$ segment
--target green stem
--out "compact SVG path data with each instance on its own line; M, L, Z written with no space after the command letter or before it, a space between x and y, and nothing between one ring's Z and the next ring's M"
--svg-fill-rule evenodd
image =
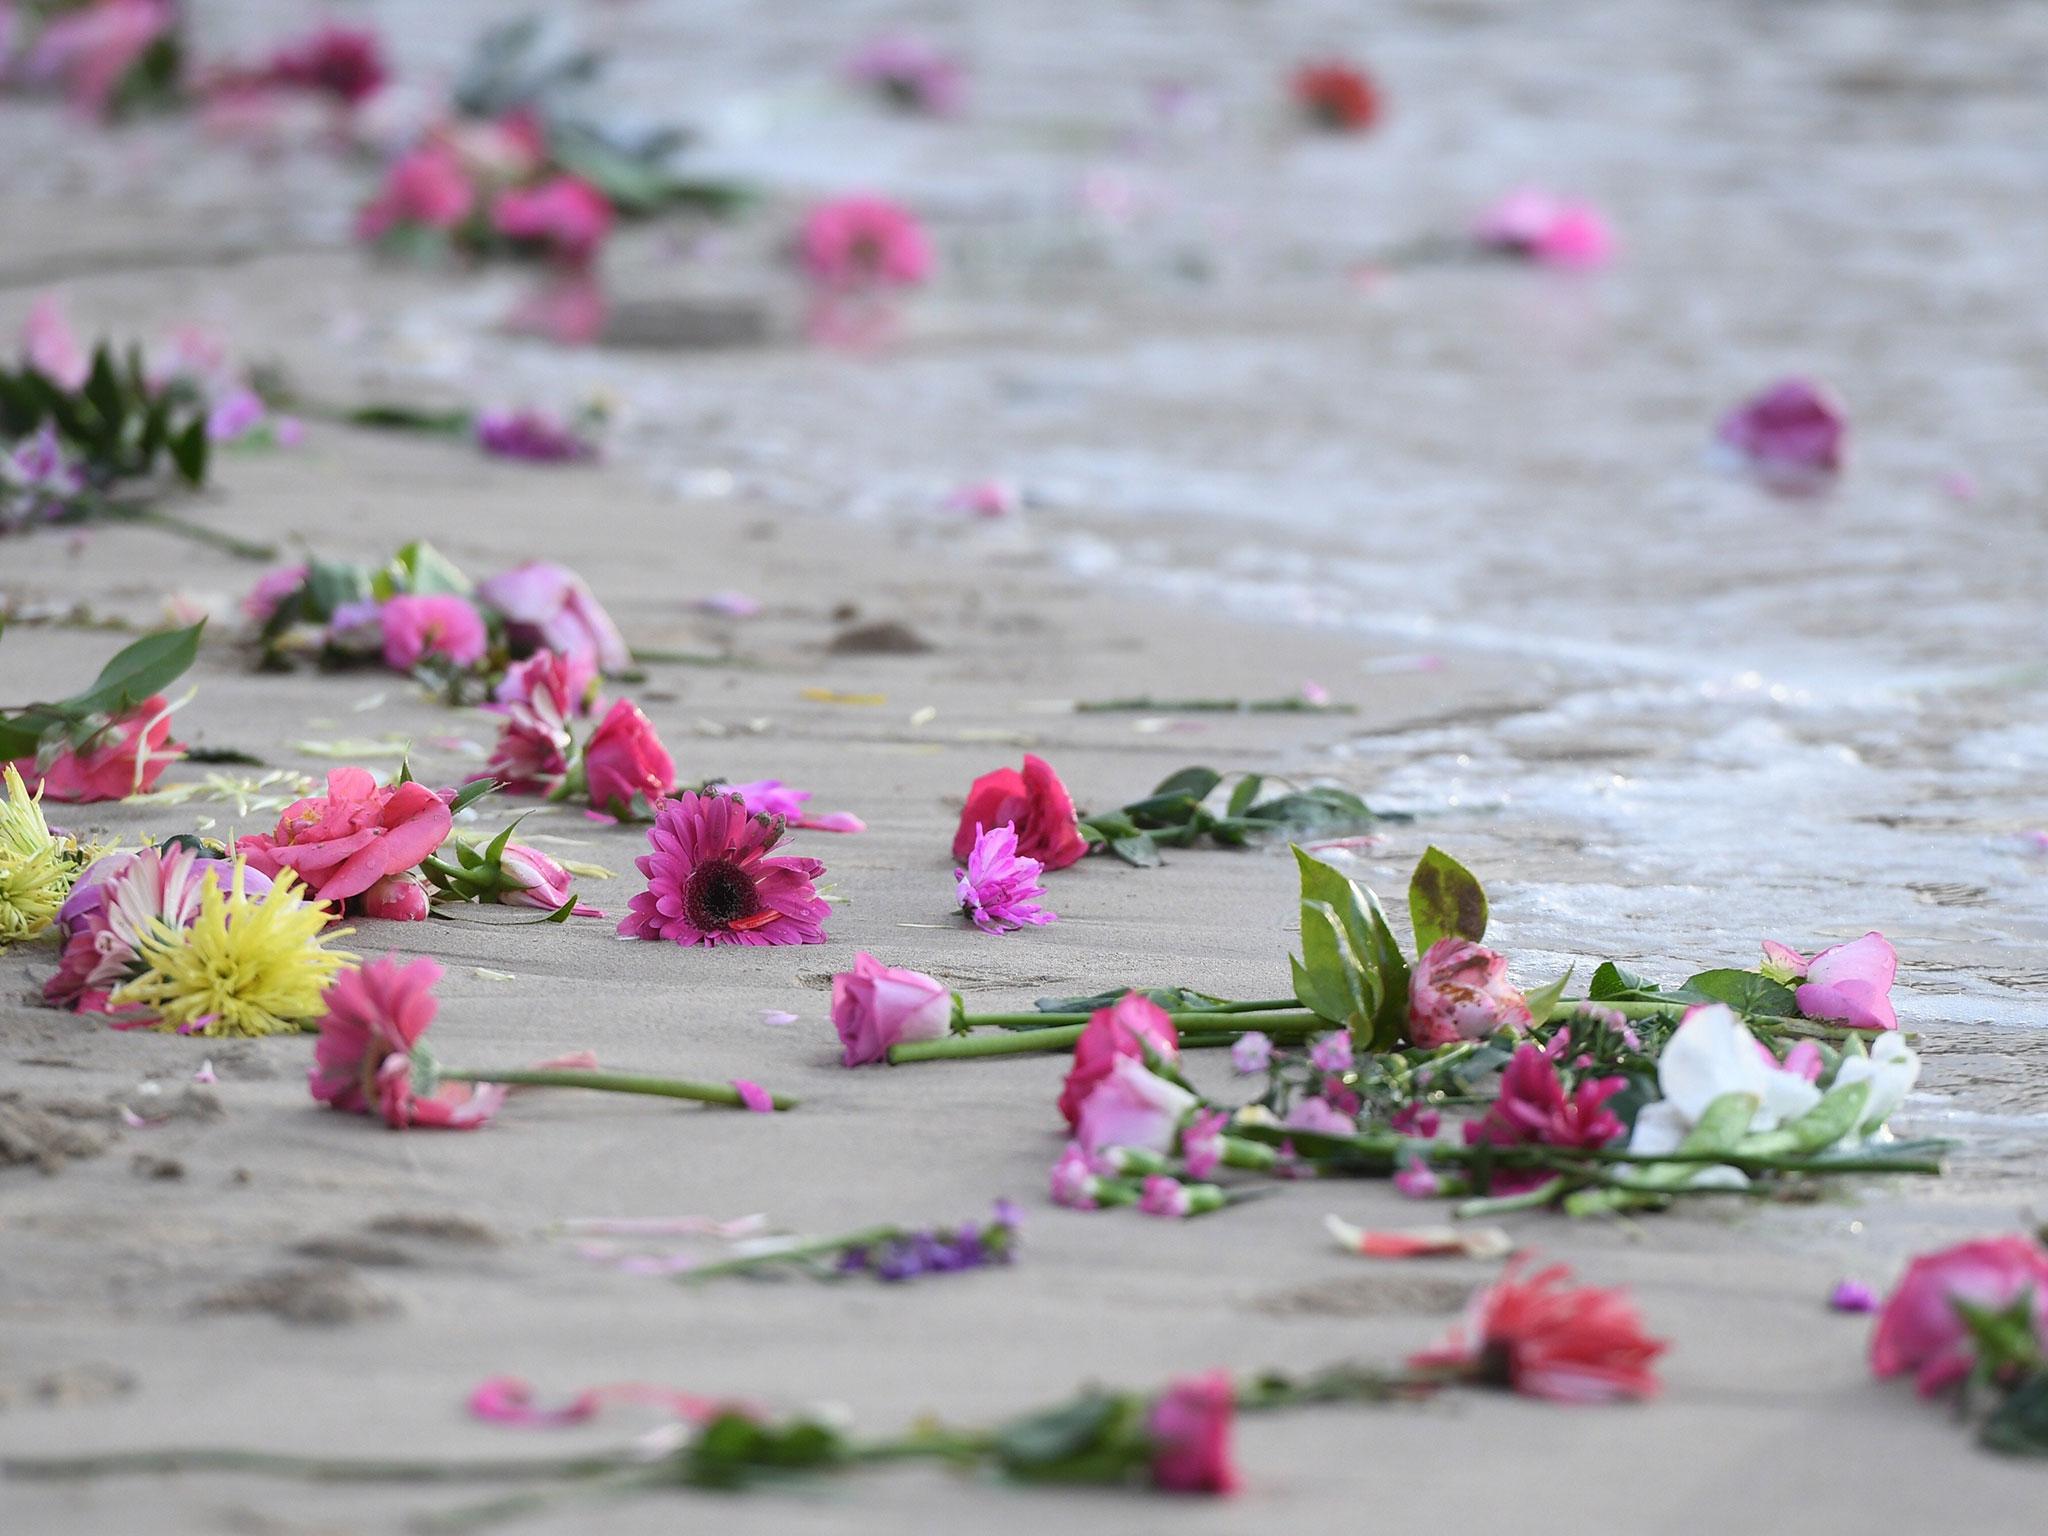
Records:
M868 1247L902 1236L905 1229L895 1225L879 1225L849 1233L815 1239L766 1252L730 1259L684 1271L677 1277L680 1283L690 1284L709 1279L721 1278L775 1265L821 1256L854 1246Z
M142 506L126 509L121 515L135 521L159 527L183 537L246 560L267 561L276 559L278 552L275 546L246 540L182 519L155 507Z
M1256 1027L1264 1031L1327 1030L1338 1028L1290 998L1287 1002L1184 1011L1169 1011L1168 1016L1182 1034L1224 1031L1241 1032L1252 1025L1240 1021L1257 1014ZM1089 1012L1026 1012L963 1015L961 1021L967 1028L988 1027L1024 1032L1084 1024L1094 1016Z
M889 1048L887 1059L891 1066L924 1061L962 1059L1064 1051L1075 1044L1086 1027L1086 1015L1053 1015L1064 1022L1042 1027L1009 1027L1005 1033L976 1035L955 1034L931 1040L899 1043ZM1228 1047L1248 1032L1243 1025L1220 1025L1208 1020L1207 1014L1170 1014L1182 1031L1183 1048ZM1273 1034L1302 1036L1334 1028L1327 1021L1305 1011L1298 1021L1260 1021L1262 1028ZM969 1018L970 1025L980 1020Z
M1793 1017L1760 1015L1743 1017L1749 1027L1776 1034L1824 1040L1869 1039L1879 1032ZM1697 1005L1683 1002L1631 1001L1611 1001L1566 997L1557 1004L1559 1010L1590 1002L1595 1007L1611 1010L1629 1019L1640 1020L1678 1016ZM1554 1011L1552 1020L1562 1020L1563 1014Z
M1570 1181L1566 1175L1559 1175L1526 1192L1517 1195L1467 1200L1455 1208L1455 1214L1461 1219L1487 1217L1547 1207Z
M10 1458L0 1462L0 1471L13 1478L52 1480L127 1475L165 1475L192 1472L230 1472L334 1482L441 1482L573 1479L608 1475L639 1464L643 1459L625 1451L552 1458L444 1460L318 1457L232 1448L172 1448L59 1457Z
M476 1071L443 1069L439 1073L441 1080L516 1086L557 1086L675 1098L733 1107L746 1107L738 1091L729 1085L711 1084L636 1074L566 1068L541 1068ZM793 1109L801 1101L778 1093L769 1095L776 1110Z

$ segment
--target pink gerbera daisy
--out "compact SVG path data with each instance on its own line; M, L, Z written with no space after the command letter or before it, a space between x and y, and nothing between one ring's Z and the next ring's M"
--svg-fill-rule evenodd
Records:
M327 989L309 1085L313 1097L341 1111L380 1115L395 1129L419 1126L472 1129L486 1122L504 1103L506 1088L485 1084L449 1083L422 1097L413 1091L414 1050L438 1011L433 989L444 973L435 961L422 957L405 964L388 955L357 970L344 970Z
M824 873L824 864L812 858L768 857L787 829L782 817L750 813L740 795L687 791L658 803L649 837L651 852L635 861L647 880L647 888L630 899L631 911L618 930L628 937L671 940L682 945L772 945L822 943L829 904L816 895L813 882Z
M1056 915L1039 904L1045 890L1037 883L1044 866L1037 860L1018 854L1016 826L1006 823L990 830L976 829L976 837L964 868L956 868L956 885L963 913L985 932L999 934L1056 921Z

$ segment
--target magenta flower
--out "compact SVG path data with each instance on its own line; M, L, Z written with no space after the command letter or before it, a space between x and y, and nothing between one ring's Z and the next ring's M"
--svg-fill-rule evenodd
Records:
M1043 868L1039 861L1017 854L1015 827L1009 823L990 830L979 829L965 868L956 868L956 886L963 914L985 933L1000 934L1055 922L1057 915L1039 905L1045 890L1036 882Z
M1232 1462L1231 1444L1236 1392L1228 1372L1218 1370L1174 1382L1150 1409L1145 1432L1153 1447L1151 1474L1154 1485L1166 1491L1222 1495L1234 1493L1242 1482Z
M1784 982L1801 981L1794 994L1801 1014L1808 1019L1842 1023L1859 1029L1892 1030L1899 1025L1889 994L1897 973L1897 954L1881 933L1873 931L1856 940L1829 948L1810 958L1776 941L1765 941L1765 974Z
M544 648L523 660L512 663L494 689L489 708L510 715L516 713L516 706L527 706L553 725L564 725L572 715L589 715L596 697L596 668L590 657L580 654L558 655Z
M806 215L799 236L800 257L807 274L821 286L842 291L919 285L928 279L935 263L930 242L917 217L891 199L856 194L819 204Z
M833 977L832 1019L843 1046L843 1064L849 1067L885 1060L890 1047L901 1042L937 1039L949 1032L955 999L946 985L924 973L884 966L864 951L856 954L854 970Z
M1181 1136L1181 1151L1189 1176L1197 1180L1206 1179L1222 1161L1224 1153L1224 1133L1231 1117L1225 1110L1198 1110L1190 1119Z
M789 788L781 780L770 780L722 785L723 792L740 795L751 813L780 816L793 828L851 834L865 831L865 823L858 817L845 812L814 816L806 811L805 805L812 797L811 792Z
M414 227L449 232L469 218L477 199L477 187L456 152L444 144L426 143L410 151L392 166L381 189L357 217L358 238L375 243L401 228Z
M1568 1095L1555 1064L1539 1046L1526 1043L1518 1047L1503 1074L1497 1097L1481 1120L1464 1126L1467 1145L1515 1146L1532 1144L1570 1148L1603 1148L1625 1135L1628 1128L1606 1103L1628 1085L1622 1076L1581 1080ZM1538 1170L1498 1170L1493 1175L1489 1194L1515 1194L1535 1187L1549 1176Z
M381 38L373 29L326 24L304 37L276 49L263 73L264 82L327 95L351 109L378 93L390 75L383 54Z
M1164 1154L1173 1148L1181 1119L1199 1103L1191 1092L1149 1071L1139 1059L1119 1055L1080 1105L1075 1125L1076 1139L1092 1158L1113 1147L1133 1147Z
M1069 1141L1049 1173L1050 1197L1055 1204L1072 1209L1088 1210L1097 1209L1101 1182L1086 1151L1079 1142Z
M488 455L531 462L550 463L580 461L596 457L596 445L579 434L573 426L546 412L535 409L483 411L476 417L475 434L478 445Z
M562 174L529 188L514 188L501 192L491 206L491 220L494 231L510 240L540 249L544 254L573 266L586 265L593 259L614 226L615 216L611 203L597 187L580 178Z
M413 872L383 876L356 898L357 908L362 916L391 921L426 921L430 915L428 891L422 880Z
M309 1085L313 1098L344 1112L381 1115L393 1129L421 1126L467 1129L483 1125L503 1104L507 1090L496 1086L447 1083L429 1096L412 1092L413 1051L438 1012L433 989L444 973L435 961L422 957L405 964L388 955L357 970L344 970L327 989Z
M1717 429L1717 440L1738 455L1766 486L1789 494L1810 492L1824 487L1843 468L1847 412L1837 397L1822 384L1792 376L1749 398L1723 418Z
M1920 1395L1931 1396L1967 1378L1976 1362L1975 1342L1957 1306L1959 1301L1989 1312L2011 1307L2023 1293L2030 1297L2036 1338L2048 1347L2048 1249L2029 1237L2009 1235L1966 1242L1914 1258L1883 1307L1870 1344L1871 1367L1879 1378L1911 1372Z
M1602 266L1613 256L1616 240L1602 213L1590 203L1559 197L1538 188L1521 188L1505 196L1483 214L1473 233L1481 246L1546 265L1582 270Z
M395 671L408 672L425 660L438 659L465 671L482 660L489 648L488 632L480 615L466 598L453 594L404 594L389 598L379 608L384 664Z
M651 852L635 861L648 882L646 889L631 898L629 915L618 927L628 937L670 940L684 946L822 944L829 905L816 895L813 882L826 871L816 859L769 856L786 829L777 818L751 815L738 796L686 792L658 803L649 836Z

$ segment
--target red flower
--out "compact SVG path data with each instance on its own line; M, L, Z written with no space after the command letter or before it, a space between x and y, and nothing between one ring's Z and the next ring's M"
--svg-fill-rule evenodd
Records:
M46 768L38 768L36 758L22 758L13 764L26 783L34 785L40 780L42 792L49 801L79 803L119 800L154 789L166 766L183 755L183 746L170 740L170 716L162 696L152 696L106 725L84 751L61 750Z
M1012 824L1017 831L1017 853L1036 860L1048 871L1067 867L1086 855L1088 844L1080 832L1071 796L1051 766L1035 755L1025 754L1022 771L1005 767L981 776L972 784L953 845L953 858L964 861L972 850L981 830Z
M1533 1144L1563 1147L1604 1147L1626 1133L1626 1125L1605 1105L1627 1085L1620 1076L1581 1080L1568 1096L1558 1070L1542 1048L1529 1043L1519 1046L1504 1072L1497 1097L1481 1120L1464 1126L1466 1143L1511 1146ZM1494 1173L1488 1193L1513 1194L1532 1188L1550 1176L1539 1170L1505 1170Z
M1469 1380L1559 1402L1586 1403L1653 1397L1659 1387L1651 1364L1669 1345L1645 1334L1633 1303L1620 1290L1570 1284L1571 1270L1561 1265L1541 1269L1524 1281L1517 1275L1523 1261L1512 1260L1498 1281L1475 1295L1461 1323L1434 1349L1412 1356L1408 1364L1419 1369L1446 1369Z
M646 716L629 700L617 700L586 744L583 755L588 798L593 807L624 818L633 815L640 800L650 807L675 788L675 765Z
M1377 88L1366 74L1349 64L1332 61L1304 65L1294 74L1291 90L1295 99L1322 127L1345 132L1362 132L1372 127L1380 117L1381 103Z
M1059 1099L1059 1109L1070 1126L1078 1125L1081 1107L1099 1082L1113 1072L1118 1057L1130 1057L1143 1063L1146 1046L1170 1064L1179 1060L1179 1041L1173 1021L1161 1008L1140 994L1130 993L1113 1005L1095 1012L1075 1044L1074 1060Z
M1154 1485L1167 1491L1227 1494L1239 1488L1240 1478L1231 1461L1231 1436L1235 1403L1234 1389L1228 1373L1218 1370L1173 1383L1153 1406L1146 1427L1153 1444L1151 1474Z

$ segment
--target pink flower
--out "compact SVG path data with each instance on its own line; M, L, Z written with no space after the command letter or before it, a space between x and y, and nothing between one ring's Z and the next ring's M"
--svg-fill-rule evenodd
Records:
M388 955L357 970L344 970L328 988L308 1085L314 1098L346 1113L380 1114L393 1129L421 1126L465 1129L482 1125L503 1105L505 1089L489 1085L447 1084L425 1098L412 1093L412 1051L433 1021L438 1006L432 990L444 973L435 961L422 957L405 964Z
M492 456L539 463L577 462L595 457L597 447L568 424L543 411L526 409L515 411L486 411L479 414L474 425L477 443L484 452Z
M277 49L264 72L267 82L328 95L347 107L355 107L380 90L389 75L376 31L325 24L304 38Z
M853 195L816 205L804 219L799 238L801 261L813 280L823 286L842 290L917 285L929 279L934 263L930 241L915 215L893 201L875 196Z
M578 177L560 174L530 188L512 188L500 193L491 208L493 230L511 240L541 246L548 255L571 265L584 266L594 257L613 227L615 216L611 203L597 187Z
M558 718L524 704L513 704L502 711L507 715L486 767L486 776L500 780L508 792L522 794L551 794L564 783L569 767L567 752L572 744L568 729Z
M805 811L805 805L812 797L810 792L790 788L777 779L722 786L726 792L740 795L751 812L780 816L794 828L848 834L866 831L865 823L857 816L845 812L814 816Z
M911 36L894 35L877 38L862 47L846 63L847 74L854 82L878 89L891 103L903 109L933 116L950 116L958 112L963 104L965 81L961 65L928 43Z
M829 905L816 895L813 882L826 871L815 859L768 856L785 831L776 818L750 815L738 796L686 792L658 804L649 839L652 852L635 860L649 884L631 899L629 915L618 927L628 937L671 940L682 945L770 945L822 943Z
M1848 414L1839 400L1824 384L1795 377L1784 379L1743 402L1722 419L1717 430L1718 441L1736 453L1763 482L1774 490L1796 493L1820 489L1842 469Z
M624 819L631 817L639 804L651 807L675 788L675 765L646 716L629 700L617 700L585 744L582 760L590 806Z
M84 870L58 914L54 928L63 945L58 972L43 985L45 1003L82 1012L107 1012L107 995L138 972L143 938L159 928L186 929L197 919L206 883L228 890L230 861L199 856L188 848L146 849L103 855ZM244 870L244 893L256 899L269 892L271 881L254 870Z
M605 334L610 312L608 297L593 267L584 266L557 266L549 268L547 277L518 300L503 322L506 329L515 334L538 336L565 347L593 344Z
M1056 914L1040 905L1045 890L1037 883L1042 867L1038 861L1017 855L1015 828L1008 824L979 834L965 867L955 869L956 888L963 914L985 933L1002 934L1056 921Z
M273 834L243 836L236 845L251 867L275 879L288 869L294 871L316 899L337 903L365 892L382 877L412 871L439 848L453 827L448 806L428 787L414 781L380 788L367 770L348 766L329 773L326 795L304 798L285 809Z
M1396 1189L1407 1198L1416 1199L1434 1198L1440 1191L1442 1181L1432 1167L1425 1163L1416 1162L1408 1165L1394 1175L1391 1182Z
M965 861L983 828L1014 825L1019 855L1037 860L1049 872L1067 867L1086 855L1088 844L1080 832L1071 796L1051 766L1034 755L1025 754L1022 771L1005 767L979 777L971 786L953 844L953 858Z
M1057 1104L1070 1127L1078 1124L1081 1107L1097 1084L1110 1073L1119 1058L1131 1058L1143 1062L1148 1051L1165 1062L1177 1065L1180 1058L1179 1038L1171 1018L1150 999L1133 992L1093 1014L1075 1044L1073 1061Z
M1441 1127L1441 1114L1419 1099L1403 1105L1389 1117L1389 1128L1401 1135L1423 1139L1433 1139Z
M1765 941L1765 973L1786 982L1801 980L1794 997L1802 1015L1810 1019L1842 1023L1860 1029L1891 1030L1899 1025L1889 994L1897 973L1897 953L1881 933L1873 931L1856 940L1828 948L1812 958L1775 941Z
M379 608L384 664L393 671L408 672L429 658L442 660L464 671L482 661L488 650L488 633L483 620L469 600L456 594L402 594L387 599Z
M1088 1155L1078 1142L1069 1140L1050 1172L1050 1196L1055 1204L1072 1209L1091 1210L1097 1208L1100 1182Z
M1233 1068L1239 1075L1252 1075L1268 1070L1272 1061L1273 1043L1270 1037L1254 1029L1242 1035L1232 1044L1230 1052Z
M1589 203L1557 197L1540 189L1522 188L1508 194L1482 215L1474 234L1482 246L1552 266L1588 270L1605 264L1613 255L1616 240L1600 211Z
M172 0L97 0L94 4L72 9L45 24L37 34L24 67L29 79L61 81L74 108L92 115L103 115L113 106L120 86L151 47L174 32L179 21Z
M1197 1180L1206 1179L1222 1161L1224 1153L1224 1132L1230 1118L1228 1112L1221 1110L1203 1110L1195 1112L1181 1136L1181 1151L1189 1176Z
M555 722L564 723L573 715L589 715L596 692L597 673L590 657L579 655L561 656L543 649L523 660L512 663L493 690L491 707L508 714L514 712L508 706L527 706Z
M1322 1036L1311 1048L1310 1061L1317 1071L1327 1073L1339 1073L1350 1070L1354 1062L1352 1041L1348 1032L1339 1030Z
M1464 1126L1465 1143L1510 1146L1533 1144L1570 1148L1603 1148L1626 1134L1627 1126L1605 1105L1628 1085L1621 1076L1581 1080L1568 1096L1555 1064L1541 1047L1526 1043L1518 1047L1503 1073L1497 1096L1482 1119ZM1541 1170L1497 1170L1492 1177L1489 1194L1513 1194L1532 1189L1550 1177Z
M1142 1183L1138 1206L1141 1213L1171 1218L1184 1218L1193 1213L1193 1201L1188 1191L1178 1180L1163 1174L1146 1175Z
M1237 1490L1241 1482L1231 1460L1231 1437L1235 1405L1234 1390L1229 1373L1219 1370L1174 1382L1152 1406L1145 1429L1153 1445L1151 1476L1156 1487L1169 1491L1227 1495Z
M476 186L455 151L440 143L425 143L409 151L391 167L376 197L362 209L357 222L358 237L375 242L403 227L417 227L446 232L458 227L470 216L477 199Z
M477 589L478 600L504 617L512 643L518 647L544 647L567 656L584 658L602 671L615 672L628 668L633 657L612 619L577 573L559 564L534 561L485 582Z
M65 391L81 388L90 374L90 356L70 325L59 298L54 293L43 293L36 298L23 325L21 337L23 360Z
M843 1064L848 1067L885 1060L890 1047L901 1042L942 1038L950 1028L954 1007L953 993L940 982L924 973L884 966L862 951L855 956L854 970L833 977L832 1020L843 1045Z
M154 695L109 722L80 750L64 747L42 768L34 757L18 759L13 765L29 786L40 784L43 795L52 802L87 803L118 800L153 790L168 765L183 756L184 747L170 738L170 712L163 697Z
M731 1085L740 1097L745 1110L756 1113L773 1113L775 1109L772 1095L751 1080L733 1079Z
M1131 1147L1164 1154L1173 1148L1180 1121L1198 1102L1190 1092L1152 1073L1135 1057L1119 1054L1083 1100L1075 1124L1076 1138L1093 1158L1114 1147Z
M494 896L497 903L553 911L563 906L572 897L571 875L561 864L542 852L525 845L509 842L501 853L500 872L503 882Z
M1506 957L1467 940L1449 937L1437 940L1417 961L1410 979L1408 1034L1412 1044L1430 1049L1462 1040L1483 1039L1502 1029L1525 1030L1534 1022L1522 994L1508 982Z
M1008 516L1020 510L1022 503L1021 493L1013 483L996 478L961 484L948 494L944 504L950 510L966 512L985 519L993 519Z
M394 921L425 921L430 915L427 887L415 873L383 875L356 899L357 910L365 917Z
M1555 1265L1522 1279L1522 1259L1511 1260L1499 1280L1475 1294L1462 1322L1436 1348L1410 1357L1412 1368L1451 1370L1471 1380L1558 1402L1590 1403L1653 1397L1659 1388L1652 1366L1669 1345L1646 1335L1634 1307L1620 1290L1571 1285L1571 1270Z
M1976 1363L1971 1337L1955 1305L1960 1302L1992 1311L2010 1307L2022 1292L2031 1290L2036 1336L2048 1347L2048 1250L2029 1238L2009 1235L1971 1241L1914 1258L1882 1309L1871 1343L1871 1367L1882 1378L1912 1371L1919 1393L1929 1397L1965 1378Z
M1349 1136L1357 1133L1357 1125L1353 1118L1337 1108L1322 1096L1307 1096L1294 1104L1284 1119L1284 1124L1290 1128L1333 1136Z

